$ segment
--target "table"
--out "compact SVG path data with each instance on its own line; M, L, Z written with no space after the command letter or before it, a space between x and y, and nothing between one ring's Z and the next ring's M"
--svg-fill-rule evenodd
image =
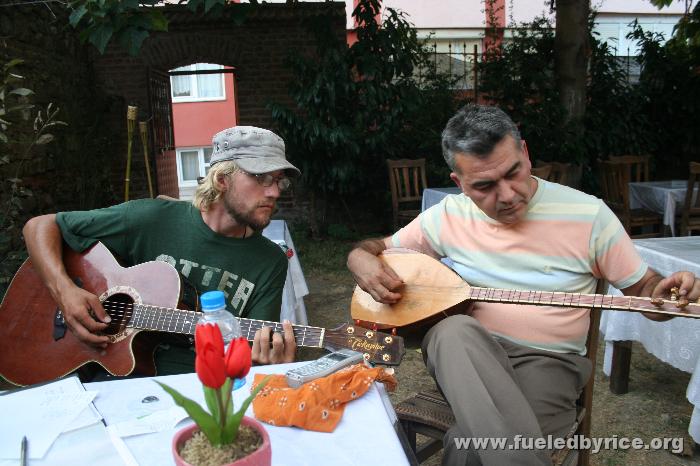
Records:
M354 465L377 464L406 465L408 461L395 430L396 416L382 384L376 383L363 397L348 403L342 419L333 433L322 433L287 427L277 427L264 424L272 442L272 465L320 465L331 464ZM126 379L85 384L86 390L95 390L99 392L93 403L102 415L107 426L174 406L173 399L152 381L159 380L169 385L199 403L204 404L202 388L195 373L152 378ZM138 464L152 466L172 466L171 442L175 431L191 423L190 419L179 423L175 429L123 438L129 452ZM253 367L244 387L233 392L235 406L240 406L242 400L249 395L249 389L254 373L281 373L304 362L298 363ZM147 396L157 396L157 401L146 404L140 402ZM72 465L84 464L77 455ZM74 451L81 452L81 446L76 444ZM252 406L247 410L247 415L252 416Z
M428 188L424 189L422 197L422 203L421 210L424 211L430 207L440 202L443 198L449 194L459 194L462 192L458 187L454 186L453 187L437 188Z
M272 220L270 224L263 230L262 234L269 239L280 245L285 252L292 251L292 255L289 259L287 274L282 299L281 320L288 319L292 324L308 325L308 321L304 304L303 297L309 294L308 288L301 267L287 224L284 220Z
M679 205L682 210L686 194L687 188L687 180L667 180L665 181L635 182L629 182L630 202L630 208L634 209L639 208L644 208L653 212L663 214L663 222L670 230L672 236L675 236L675 222L676 210Z
M689 429L690 434L696 442L700 443L700 320L678 318L665 322L654 322L637 313L625 312L603 311L600 327L605 339L604 374L611 375L611 383L621 372L625 378L629 371L629 353L620 357L615 353L616 360L622 367L616 367L613 374L613 348L616 353L620 347L613 342L634 340L642 343L646 350L661 360L679 369L693 374L688 387L686 395L694 407ZM653 268L664 275L680 270L688 270L700 276L700 236L692 237L673 237L635 240L635 246L644 260ZM608 293L620 295L619 291L612 288Z

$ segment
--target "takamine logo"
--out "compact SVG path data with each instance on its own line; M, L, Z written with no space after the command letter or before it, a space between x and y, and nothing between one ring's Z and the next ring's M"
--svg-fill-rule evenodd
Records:
M382 345L376 342L372 343L368 342L365 340L356 337L352 337L350 340L351 350L361 350L365 352L371 351L375 352L378 351L382 351L385 347L385 345Z

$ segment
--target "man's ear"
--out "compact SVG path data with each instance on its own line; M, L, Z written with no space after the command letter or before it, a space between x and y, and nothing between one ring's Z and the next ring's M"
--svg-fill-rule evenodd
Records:
M460 180L458 176L455 172L451 172L450 174L450 178L456 185L462 192L463 190L462 185Z
M230 181L227 174L218 173L215 179L216 186L218 190L222 192L226 192L228 190Z
M532 166L532 161L530 158L529 153L527 147L526 141L523 139L522 141L521 139L522 149L524 153L526 162L528 166L528 170L531 170Z

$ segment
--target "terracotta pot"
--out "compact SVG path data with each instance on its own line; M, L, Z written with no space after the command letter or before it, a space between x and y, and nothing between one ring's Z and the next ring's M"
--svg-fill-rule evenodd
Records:
M252 453L245 457L223 466L271 466L271 445L268 433L258 421L250 417L244 416L241 422L241 426L247 426L256 430L260 435L262 439L262 445ZM192 425L181 429L173 436L172 446L174 461L177 466L192 466L180 456L179 452L184 443L191 438L198 429L197 424Z

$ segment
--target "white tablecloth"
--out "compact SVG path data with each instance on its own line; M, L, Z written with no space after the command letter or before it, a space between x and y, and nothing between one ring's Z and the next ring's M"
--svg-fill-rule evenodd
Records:
M443 198L449 194L460 194L461 190L455 186L456 187L436 188L427 188L423 191L422 200L422 211L424 211L430 207L440 202Z
M264 426L270 436L272 447L272 464L281 466L302 465L403 465L408 464L404 451L394 429L395 414L381 384L373 384L372 388L362 397L347 404L341 420L333 433L322 433L287 427ZM119 380L85 384L86 390L95 390L99 393L93 403L103 416L107 426L175 406L171 397L149 378ZM179 423L175 429L123 438L129 451L141 466L172 466L171 440L176 430L192 423L189 419ZM195 373L156 378L204 406L202 387ZM249 389L254 373L282 373L302 362L282 365L253 367L248 377L246 385L234 392L234 406L239 407L243 399L249 395ZM81 459L83 448L89 449L89 445L76 445L74 465L86 464ZM141 401L148 396L157 396L157 401L145 404ZM247 410L247 415L252 416L252 406Z
M281 246L285 252L291 249L292 255L289 261L287 275L282 300L281 320L287 319L294 324L304 325L308 325L308 322L303 297L309 293L297 254L296 250L287 226L285 220L272 220L269 226L263 230L263 235Z
M605 337L605 346L604 373L610 374L613 346L612 341L632 340L641 342L646 350L661 360L679 369L693 374L687 390L687 398L695 406L689 428L690 434L696 442L700 443L700 320L694 319L676 318L666 322L654 322L637 313L625 312L603 311L600 328ZM700 276L700 236L690 237L660 238L634 240L635 246L644 260L654 269L663 275L682 270L688 270ZM608 293L620 295L618 290L611 288Z
M682 209L686 194L687 188L687 180L668 180L664 181L636 182L629 183L630 197L630 208L644 208L651 211L663 214L663 223L669 227L673 236L675 236L675 217L677 208Z

